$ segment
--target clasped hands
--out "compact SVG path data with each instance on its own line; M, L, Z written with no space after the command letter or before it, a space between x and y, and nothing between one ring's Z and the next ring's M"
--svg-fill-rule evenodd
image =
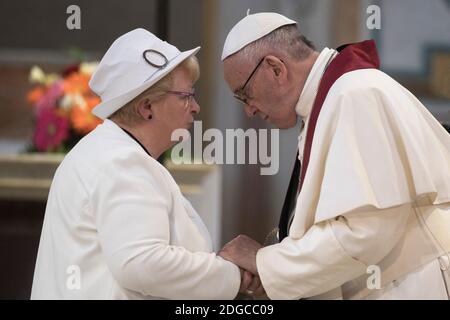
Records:
M247 236L243 235L239 235L224 246L217 255L233 263L239 267L241 272L241 283L239 292L247 294L256 297L263 295L265 292L259 277L256 262L256 256L257 252L262 246L261 244Z

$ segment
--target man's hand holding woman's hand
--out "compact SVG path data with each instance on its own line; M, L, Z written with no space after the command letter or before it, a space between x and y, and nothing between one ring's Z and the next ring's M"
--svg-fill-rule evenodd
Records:
M241 285L239 291L241 293L256 297L261 296L266 293L265 292L259 277L252 274L248 271L240 268L241 274Z

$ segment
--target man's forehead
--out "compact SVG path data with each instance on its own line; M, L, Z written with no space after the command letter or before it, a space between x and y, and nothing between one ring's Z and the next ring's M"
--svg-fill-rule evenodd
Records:
M235 92L240 89L246 79L249 67L241 63L238 63L230 58L223 61L224 71L224 76L226 80L230 86L233 92Z

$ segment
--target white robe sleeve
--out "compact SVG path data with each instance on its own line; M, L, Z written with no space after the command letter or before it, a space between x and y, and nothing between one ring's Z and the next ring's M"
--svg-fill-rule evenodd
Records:
M450 201L450 136L415 97L387 75L376 69L365 69L347 73L334 83L325 100L315 129L308 166L288 236L279 244L261 249L257 255L257 266L264 286L270 298L279 299L297 299L324 293L366 273L368 264L375 264L388 254L402 235L407 219L406 212L411 212L407 207L419 201L423 204L442 204Z
M297 299L310 297L324 293L340 286L346 282L356 278L367 272L367 267L380 261L391 251L401 236L408 220L409 211L409 205L380 210L374 208L372 212L352 213L315 224L306 233L302 238L298 239L287 237L281 243L263 248L257 252L257 267L263 285L269 298L274 299Z
M315 176L305 177L305 186L309 184L308 179L320 179L320 192L315 214L315 222L322 221L366 206L384 209L421 200L425 204L442 204L450 201L450 137L444 129L412 95L386 75L376 70L359 70L346 75L336 82L328 97L319 118L312 148L310 164L307 172ZM325 156L319 170L313 172L319 162L317 154ZM322 133L328 129L328 136Z
M107 264L117 282L125 288L149 296L172 299L232 299L237 295L240 284L240 273L238 267L213 253L205 252L191 252L183 247L170 245L170 226L171 194L163 174L145 162L141 156L124 159L115 159L103 173L93 194L92 209L98 228L99 239Z

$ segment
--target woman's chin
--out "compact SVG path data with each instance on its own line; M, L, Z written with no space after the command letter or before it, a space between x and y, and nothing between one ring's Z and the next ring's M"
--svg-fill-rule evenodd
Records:
M193 123L193 121L189 122L188 122L185 127L186 129L190 129L192 127Z

